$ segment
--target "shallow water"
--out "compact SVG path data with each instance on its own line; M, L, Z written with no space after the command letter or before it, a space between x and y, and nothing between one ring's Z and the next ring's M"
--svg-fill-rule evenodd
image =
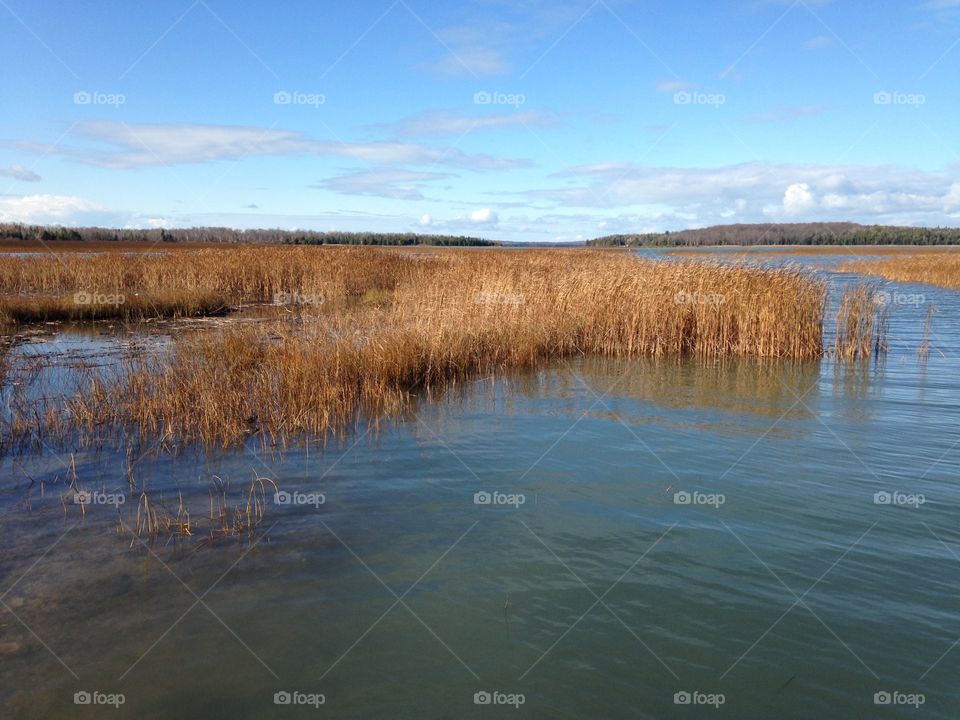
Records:
M269 452L255 445L222 454L79 452L72 458L54 450L0 461L0 599L0 701L12 717L329 717L338 718L581 717L849 718L882 716L957 717L960 551L957 512L960 294L931 287L881 283L881 291L924 296L923 303L894 304L889 357L875 364L635 361L577 361L507 378L479 379L417 406L407 417L374 430L361 428L327 444ZM60 503L73 474L84 488L125 493L130 464L135 475L175 506L180 491L197 517L205 513L213 475L229 481L231 503L241 502L255 473L324 503L279 506L269 497L262 536L205 548L133 545L114 508ZM923 363L915 355L928 305L937 306L931 354ZM76 706L77 691L124 694L121 708ZM323 706L277 706L274 692L323 694ZM524 700L519 709L474 704L481 691L503 693L497 700ZM898 700L924 701L920 708L876 706L877 692L899 692ZM676 692L723 705L685 707ZM138 498L130 496L118 515L129 524ZM476 504L485 491L510 504ZM106 338L77 338L91 353Z

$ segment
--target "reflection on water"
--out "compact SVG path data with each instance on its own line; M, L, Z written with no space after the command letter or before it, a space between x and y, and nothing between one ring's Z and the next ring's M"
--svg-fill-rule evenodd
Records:
M956 293L925 289L938 308L935 348L926 364L916 359L914 307L894 312L891 332L898 340L882 364L584 360L501 378L480 378L417 405L407 416L319 443L266 450L256 445L227 452L180 451L131 456L123 450L56 451L0 459L0 702L11 717L84 717L107 711L73 705L76 691L122 692L127 702L110 717L162 718L371 717L485 717L498 710L473 703L477 691L524 694L518 717L683 718L698 709L674 705L675 692L723 693L723 706L698 710L718 718L878 717L874 692L924 693L920 717L953 719L958 698L954 680L960 656L948 651L960 630L956 483L960 469L957 428L960 334ZM183 499L198 520L208 513L213 476L228 484L231 502L240 502L255 474L276 480L288 492L324 493L324 504L269 504L257 539L228 537L198 552L196 541L141 546L126 529L136 518L136 497L119 507L61 503L71 481L109 493L130 492L129 475L173 506ZM324 693L322 709L274 706L274 692ZM514 498L514 504L476 503L477 493ZM79 338L91 353L110 338ZM717 501L677 503L678 492Z

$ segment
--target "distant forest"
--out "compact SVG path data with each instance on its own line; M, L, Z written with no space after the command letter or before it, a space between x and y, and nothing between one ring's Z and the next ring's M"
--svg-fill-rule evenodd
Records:
M121 229L94 227L41 226L17 224L0 224L0 242L12 243L51 242L190 243L195 244L300 244L397 245L472 246L491 246L499 243L475 237L409 233L288 231L277 229L236 230L230 228L208 227L173 229Z
M259 229L241 230L217 227L162 229L120 229L114 228L46 226L0 223L0 243L27 244L32 242L163 243L207 244L297 244L320 245L327 244L397 246L508 246L513 243L488 240L476 237L413 233L400 233L292 231L277 229ZM610 235L587 241L586 245L596 247L747 245L945 245L960 244L960 228L933 228L890 226L866 226L853 223L800 223L796 224L740 224L658 233Z
M723 225L697 229L658 233L609 235L588 241L588 245L598 247L632 246L708 246L731 245L941 245L960 244L960 228L931 228L875 225L867 226L854 223L798 223L794 224L745 224Z

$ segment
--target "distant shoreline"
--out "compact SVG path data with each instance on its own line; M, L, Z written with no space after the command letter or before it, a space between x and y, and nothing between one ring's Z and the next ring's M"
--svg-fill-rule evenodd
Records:
M657 233L619 234L572 242L517 242L470 236L404 232L398 233L282 230L269 228L241 230L217 227L164 228L152 229L47 226L0 223L0 251L31 251L54 248L79 251L128 249L134 251L147 247L206 248L243 245L336 245L390 247L511 247L515 248L584 247L605 249L658 247L678 251L696 249L751 248L779 249L783 252L820 252L824 248L856 247L860 248L935 247L960 246L960 228L946 227L869 226L847 223L741 224Z

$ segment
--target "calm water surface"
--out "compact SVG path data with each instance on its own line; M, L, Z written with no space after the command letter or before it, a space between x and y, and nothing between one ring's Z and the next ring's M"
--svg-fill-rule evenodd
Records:
M521 717L526 718L792 718L959 717L960 515L958 511L960 294L923 286L881 284L884 292L923 295L923 302L893 307L890 354L883 362L857 368L816 363L577 361L507 378L479 379L419 406L404 419L320 445L267 453L260 445L223 453L149 454L141 458L107 450L74 455L78 484L116 494L127 490L127 467L174 506L180 491L198 516L205 513L213 475L229 482L231 498L239 502L255 473L306 496L322 493L324 504L269 505L260 541L144 548L118 532L117 511L94 506L84 515L60 502L72 475L70 454L52 451L0 460L0 702L10 717L391 718ZM107 364L116 335L62 335L18 347L17 352L73 351ZM120 708L75 705L75 692L123 693ZM937 310L929 360L916 359L924 318L931 303ZM321 707L274 705L275 692L323 694ZM477 705L477 692L501 693L520 707ZM919 702L920 707L875 705L876 692ZM130 497L120 515L129 523L138 498ZM802 257L823 270L836 259Z

